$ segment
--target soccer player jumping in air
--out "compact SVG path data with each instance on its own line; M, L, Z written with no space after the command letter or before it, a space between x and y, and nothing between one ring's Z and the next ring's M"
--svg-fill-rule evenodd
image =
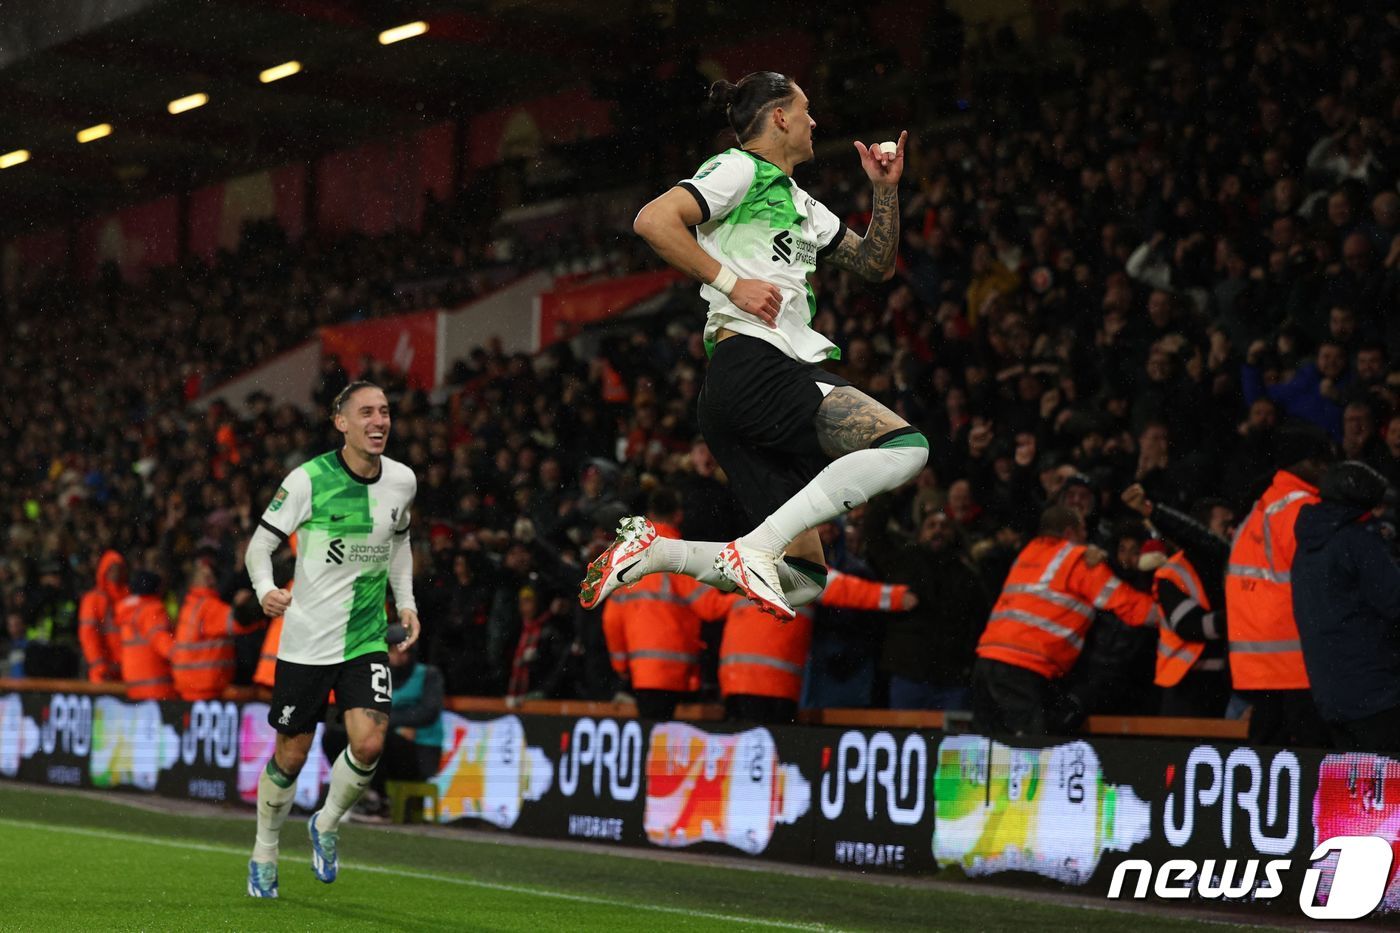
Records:
M268 617L284 616L268 722L277 731L275 751L259 779L256 840L248 872L247 893L257 897L277 897L279 834L295 795L295 784L333 689L349 736L349 745L333 764L326 802L307 822L316 877L327 884L336 879L339 823L369 784L384 745L392 702L386 636L385 587L392 585L400 620L406 631L404 649L417 639L420 628L412 588L412 558L408 530L417 481L412 469L383 455L391 424L389 405L381 388L360 380L345 387L332 404L333 422L345 439L344 447L306 462L289 473L261 518L247 549L246 564L259 602ZM293 592L274 584L271 559L273 551L294 533L298 536Z
M709 160L697 173L643 207L633 227L666 262L701 282L709 310L704 334L710 362L698 403L699 424L712 451L728 475L733 493L757 528L731 543L662 539L642 515L622 520L615 543L590 564L579 595L581 604L592 609L616 589L653 572L680 572L727 590L739 589L782 621L819 596L825 585L825 560L816 527L915 477L928 459L927 439L899 416L816 363L840 356L834 344L810 327L816 303L808 278L820 259L874 282L892 275L899 236L898 185L904 166L905 132L892 153L855 142L862 166L874 187L872 218L864 238L849 229L826 207L801 190L790 176L795 166L814 157L807 95L788 76L759 71L734 84L722 81L711 87L710 98L724 110L741 145Z

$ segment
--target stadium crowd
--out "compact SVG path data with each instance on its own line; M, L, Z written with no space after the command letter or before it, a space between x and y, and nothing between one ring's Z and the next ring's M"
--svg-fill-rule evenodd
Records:
M860 609L816 607L802 701L811 706L967 705L979 639L1023 548L1047 529L1072 540L1076 520L1114 578L1150 597L1159 533L1181 547L1192 534L1152 515L1193 515L1227 539L1281 468L1336 459L1364 462L1400 487L1400 126L1400 17L1373 4L1306 3L1257 18L1243 7L1179 1L1165 22L1134 18L1130 40L1111 44L1107 25L1068 19L1074 63L995 85L1010 92L980 98L982 60L1012 57L1009 32L967 45L952 13L935 23L944 63L927 77L972 88L968 111L918 129L902 195L903 239L896 277L872 288L835 269L818 269L816 326L841 346L840 374L914 423L931 441L930 465L911 486L821 529L833 569L909 588L911 609L882 618ZM517 250L507 267L494 258L486 219L439 204L420 234L291 243L264 227L211 268L186 263L136 287L107 275L93 287L62 279L30 284L4 313L8 365L0 375L0 508L8 533L0 566L9 673L79 675L78 611L106 550L124 555L130 586L173 618L200 568L224 602L241 604L243 545L286 470L338 443L323 414L254 399L249 412L188 406L200 391L333 321L467 299L510 272L560 258ZM606 698L630 687L611 666L600 612L583 612L574 599L586 562L610 542L617 519L663 502L683 537L725 541L748 529L696 428L695 403L705 370L700 301L687 285L656 314L590 336L595 353L557 344L534 358L475 347L453 368L453 390L431 400L379 364L365 374L390 390L395 418L389 454L418 471L413 539L424 658L442 670L447 694ZM1069 728L1087 712L1157 712L1157 633L1102 612L1081 658L1047 706L1048 727ZM832 155L799 172L805 187L859 232L868 218L869 194L849 159ZM827 96L868 80L881 52L857 41L810 90L820 138ZM263 626L239 613L237 680L252 679ZM716 623L708 625L701 694L718 690ZM610 272L641 262L631 231L617 232ZM328 359L317 401L323 409L347 376Z

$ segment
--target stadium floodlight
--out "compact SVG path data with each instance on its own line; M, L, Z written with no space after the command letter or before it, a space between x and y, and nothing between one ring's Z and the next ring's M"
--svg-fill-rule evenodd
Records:
M259 73L259 80L263 83L270 83L297 74L303 69L300 62L293 60L265 69Z
M385 30L379 34L378 41L383 45L387 45L424 34L428 29L428 24L421 20L408 23Z
M193 94L170 101L167 107L169 113L175 115L203 106L208 102L208 95L202 92Z
M27 162L30 158L30 151L26 149L19 149L0 155L0 169L6 169Z
M77 141L81 144L88 143L111 135L113 131L111 123L101 123L84 129L77 132L76 137Z

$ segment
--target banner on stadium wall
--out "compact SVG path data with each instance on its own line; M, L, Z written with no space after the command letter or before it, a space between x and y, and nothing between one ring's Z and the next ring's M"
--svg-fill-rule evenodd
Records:
M435 777L441 820L533 836L636 847L696 851L889 873L952 871L996 884L1058 886L1125 900L1225 904L1239 910L1325 910L1329 900L1362 887L1381 913L1400 911L1400 883L1384 854L1400 846L1400 762L1380 755L1122 739L1019 740L1015 745L987 737L920 730L659 723L628 719L518 715L466 716L444 713L441 764ZM45 784L119 789L190 799L255 802L257 779L276 741L263 703L131 701L104 696L27 693L0 695L0 778ZM297 785L297 805L314 809L330 776L319 735ZM1348 839L1369 843L1370 861L1354 857Z
M319 330L323 355L335 355L352 380L359 377L367 359L381 361L404 375L411 386L426 391L434 388L438 380L438 351L439 311L433 310L324 327Z
M76 261L79 274L85 279L93 279L104 264L115 263L125 281L140 281L151 268L170 265L178 261L179 203L175 196L167 196L86 220L78 226Z
M538 296L539 336L538 349L542 349L558 341L571 338L585 326L619 314L647 298L660 293L682 279L682 274L671 268L619 277L585 284L559 284Z

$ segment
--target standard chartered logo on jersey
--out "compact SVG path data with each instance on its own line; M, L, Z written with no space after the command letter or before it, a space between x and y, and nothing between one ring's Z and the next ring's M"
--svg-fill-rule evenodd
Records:
M333 538L327 544L326 563L330 564L341 565L347 562L354 563L383 563L389 559L391 544L348 543L342 538Z

